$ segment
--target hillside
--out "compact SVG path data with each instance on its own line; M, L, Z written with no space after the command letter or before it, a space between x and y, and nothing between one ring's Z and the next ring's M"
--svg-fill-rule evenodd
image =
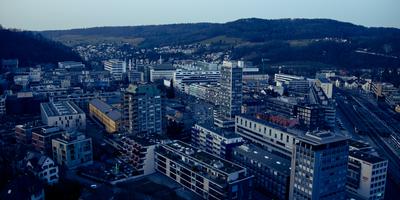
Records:
M78 43L90 43L94 37L100 41L134 41L130 43L142 47L155 47L171 45L178 45L200 43L207 43L219 50L232 50L233 58L251 60L257 63L261 62L262 58L266 58L272 63L296 61L313 61L338 66L349 66L359 67L376 66L385 67L390 66L399 67L400 49L400 29L390 28L369 28L348 23L325 19L290 19L268 20L252 18L225 23L205 23L160 25L113 27L101 27L81 29L46 31L40 32L45 36L72 46Z
M79 61L82 59L68 47L59 42L56 42L46 38L39 34L27 31L21 31L2 29L0 27L0 59L9 59L18 58L19 60L20 66L31 66L36 64L49 63L55 63L59 61L68 60L74 60Z

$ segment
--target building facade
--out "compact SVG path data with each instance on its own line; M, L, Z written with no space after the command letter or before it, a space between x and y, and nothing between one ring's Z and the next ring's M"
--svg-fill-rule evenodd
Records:
M92 142L91 138L87 138L84 134L77 132L72 133L67 133L63 134L61 138L53 139L52 142L53 158L55 161L57 163L71 169L78 167L82 165L91 164L93 161Z
M373 200L374 199L384 199L386 181L387 175L388 161L382 158L366 153L357 150L349 151L349 158L347 178L347 191L352 194L363 199Z
M220 102L220 114L224 117L230 119L234 119L235 115L241 114L242 96L242 83L243 69L236 64L236 63L225 61L224 62L221 68L220 91L220 96L219 94Z
M41 103L40 105L42 122L49 126L56 126L62 129L67 130L82 130L86 128L86 115L75 103L68 101L58 101L56 102Z
M178 141L167 144L161 145L156 149L156 156L155 160L156 164L156 170L161 173L169 177L191 191L198 195L204 199L251 199L252 195L252 186L253 176L249 175L247 169L238 165L205 152L196 149L185 143Z
M105 130L109 133L113 133L119 131L120 119L121 121L122 116L121 112L117 109L116 109L104 102L99 99L94 99L90 101L89 106L89 111L90 117L94 118L105 127Z
M195 147L207 152L226 159L231 155L231 152L234 147L241 145L244 141L242 137L232 132L216 127L204 124L196 124L192 129L191 139L192 143Z
M61 135L66 132L58 127L54 126L43 126L45 127L41 127L33 129L32 130L32 144L36 150L47 154L51 156L52 150L52 139L55 139L61 137Z
M131 84L125 91L123 95L122 122L125 130L132 134L139 135L158 134L162 134L162 120L161 99L160 92L155 85L149 85L151 84L143 85L133 85Z
M116 59L109 59L111 60L104 61L104 70L109 71L112 77L116 80L122 80L122 76L126 71L126 64L124 61Z
M336 135L331 132L309 132L304 135L297 137L291 163L291 174L289 199L308 199L312 200L323 199L329 199L344 200L346 196L346 179L349 147L347 138L342 136Z

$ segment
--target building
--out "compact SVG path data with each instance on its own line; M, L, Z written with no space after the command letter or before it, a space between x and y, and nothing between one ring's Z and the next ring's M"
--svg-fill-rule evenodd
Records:
M252 186L253 176L249 175L247 169L236 164L226 160L200 150L198 150L187 144L179 141L176 141L172 143L161 145L155 149L156 156L155 160L156 164L156 170L161 173L169 177L183 186L187 189L195 193L204 199L251 199L252 195Z
M221 115L229 119L234 119L235 115L241 114L242 96L242 74L243 76L242 68L236 64L232 62L224 61L224 62L221 68L220 91L220 108L221 106L220 113Z
M53 159L60 165L64 166L71 169L78 167L82 165L90 164L93 162L92 143L91 138L87 138L83 133L75 132L69 133L64 133L61 138L57 138L52 140Z
M4 95L0 95L0 116L5 115L6 115L6 96Z
M43 127L44 125L38 122L34 122L36 121L22 125L16 125L15 128L15 134L16 142L22 144L31 144L32 138L32 130L36 128Z
M154 82L158 80L172 80L174 77L175 69L172 64L166 63L164 64L156 65L150 69L150 82Z
M62 62L58 62L58 67L62 69L84 69L85 67L85 65L84 64L80 62L70 61L66 61Z
M213 84L217 83L220 78L220 71L211 71L191 70L177 69L174 73L173 80L175 88L176 87L181 91L185 91L185 87L187 87L192 84L202 84L200 83L207 84Z
M291 158L293 149L295 144L295 138L302 132L297 130L275 124L266 120L252 116L246 115L237 115L235 122L235 132L240 135L247 140L248 140L265 148L269 151L277 155L281 155L282 157Z
M385 188L387 175L388 161L380 157L375 156L371 154L362 152L362 151L353 150L349 152L349 157L347 179L347 190L350 194L363 199L384 199Z
M127 71L127 73L128 79L130 83L139 83L144 81L144 73L142 72L140 72L136 70L131 70Z
M329 199L344 200L346 195L346 178L348 161L349 147L347 138L342 136L336 135L331 132L309 132L304 135L297 137L293 153L291 164L291 173L289 199L308 199L312 200L323 199Z
M161 134L162 132L162 120L161 99L160 92L155 85L147 84L143 84L135 85L131 84L125 91L123 95L122 122L125 130L132 134L138 135Z
M41 103L40 105L42 122L49 126L57 126L65 130L81 130L86 128L86 116L84 112L74 103L70 101L58 101L56 102Z
M108 133L113 133L119 131L119 127L121 118L122 118L121 112L117 109L116 109L104 102L98 99L94 99L90 101L89 106L89 111L90 117L94 118L96 120L103 125Z
M55 139L61 137L61 135L66 132L65 131L56 126L43 126L45 127L41 127L32 129L32 144L37 151L51 155L52 151L52 139Z
M280 73L274 75L274 80L276 84L276 86L282 86L286 84L289 84L290 81L297 80L304 80L304 77L299 76L291 75Z
M126 64L124 61L116 59L111 59L103 62L104 66L104 70L109 71L112 77L116 80L122 80L122 76L126 71Z
M321 77L316 80L316 85L321 88L327 97L327 98L331 99L333 95L333 84L326 78Z
M156 146L156 142L148 138L141 138L133 136L126 136L121 139L121 143L122 151L121 149L123 159L133 167L136 171L137 175L147 175L151 174L155 172L155 155L154 151Z
M290 175L290 170L291 166L290 159L283 158L261 148L254 145L241 145L233 149L232 156L232 161L246 167L254 177L254 188L259 191L275 199L283 200L288 199L289 195Z
M313 104L307 104L299 103L296 107L296 116L299 121L299 122L303 129L310 130L323 129L325 126L325 109L320 107L319 105Z
M230 155L233 148L240 145L244 142L242 137L233 132L209 125L205 124L196 124L192 129L191 139L193 146L209 153L213 154L222 158L228 159Z
M34 152L28 152L26 156L23 161L23 163L28 170L34 175L41 180L44 180L46 183L51 185L57 183L59 179L59 176L58 171L59 173L58 167L51 158L42 154Z

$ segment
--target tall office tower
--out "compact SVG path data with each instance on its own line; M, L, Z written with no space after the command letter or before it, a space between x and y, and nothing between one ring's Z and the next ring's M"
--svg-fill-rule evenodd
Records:
M162 120L161 99L160 92L155 85L145 84L140 85L135 85L131 84L125 91L123 95L122 122L123 126L124 126L126 131L132 134L137 135L160 134L162 133Z
M218 115L220 116L217 118L224 118L229 120L233 120L235 116L241 113L242 97L242 72L243 74L242 68L237 65L237 63L229 62L225 60L221 68L220 91L220 96L219 94L220 102L220 109Z
M345 137L337 135L331 132L309 132L304 135L297 138L293 152L292 161L289 199L307 199L311 200L324 199L334 199L336 200L345 199L346 191L346 178L349 152L348 139Z
M116 80L122 80L122 74L126 72L126 64L124 61L116 59L109 59L111 60L104 61L104 70L109 71L112 77Z

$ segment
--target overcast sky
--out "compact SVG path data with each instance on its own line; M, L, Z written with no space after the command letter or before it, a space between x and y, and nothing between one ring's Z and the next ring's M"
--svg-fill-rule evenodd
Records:
M400 0L0 0L0 24L4 27L34 30L65 29L104 26L138 25L201 22L225 22L243 18L255 17L268 19L287 18L329 18L367 26L400 27Z

